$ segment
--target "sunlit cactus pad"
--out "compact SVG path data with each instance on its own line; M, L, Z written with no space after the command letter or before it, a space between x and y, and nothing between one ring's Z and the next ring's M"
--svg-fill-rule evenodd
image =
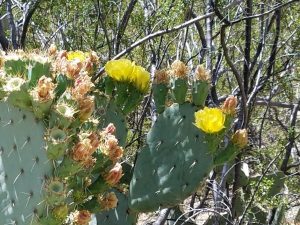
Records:
M44 136L45 128L42 122L35 119L32 113L17 108L6 103L0 101L0 210L0 224L6 225L11 224L31 224L36 217L42 213L45 202L42 201L41 195L44 182L50 176L53 169L51 163L48 159L45 152L45 147Z
M133 176L130 187L130 207L135 210L140 211L153 211L159 209L159 207L167 207L176 205L182 201L198 188L201 181L209 172L212 167L212 158L208 150L208 145L204 140L204 136L202 132L193 125L194 117L195 107L188 103L180 105L174 104L168 108L160 115L148 134L147 139L147 145L141 150L136 163Z

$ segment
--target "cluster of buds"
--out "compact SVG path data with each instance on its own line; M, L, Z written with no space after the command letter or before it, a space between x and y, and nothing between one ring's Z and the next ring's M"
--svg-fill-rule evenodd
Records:
M102 210L109 210L115 208L117 205L118 201L117 197L114 192L109 192L111 193L107 193L103 195L98 195L97 200Z
M82 134L79 141L73 148L71 152L71 156L73 160L78 162L82 164L84 167L89 168L93 166L97 160L92 156L95 151L96 151L100 144L100 136L96 133L92 133L90 134Z

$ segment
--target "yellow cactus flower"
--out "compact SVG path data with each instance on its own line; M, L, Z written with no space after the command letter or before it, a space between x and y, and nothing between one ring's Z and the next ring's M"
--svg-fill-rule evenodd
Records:
M106 73L115 80L118 81L127 81L132 73L134 66L135 66L134 63L129 60L125 59L121 59L117 60L112 60L106 63L105 68Z
M81 62L85 61L86 57L87 59L87 54L81 51L71 51L67 53L67 57L68 61L79 60Z
M135 66L133 70L130 79L131 77L131 80L140 91L143 92L143 93L147 91L149 86L150 80L150 75L143 67L139 66Z
M112 60L106 63L105 68L106 73L112 78L117 81L122 82L128 82L133 84L136 88L142 92L146 92L148 89L150 81L150 75L144 68L140 66L136 66L135 63L130 61L131 60L124 59L120 59L118 60Z
M224 126L225 120L225 116L220 108L211 108L205 107L205 108L196 112L195 113L195 126L199 128L203 131L207 133L215 133L220 131L224 128L226 127Z

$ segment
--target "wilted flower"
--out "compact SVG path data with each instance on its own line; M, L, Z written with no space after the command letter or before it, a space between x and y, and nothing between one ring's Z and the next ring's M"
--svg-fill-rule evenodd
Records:
M171 67L171 71L170 71L172 76L174 76L178 78L186 79L187 78L188 68L184 63L179 60L175 60L172 64Z
M95 164L97 160L95 160L97 159L91 156L93 155L89 155L83 162L82 160L82 164L85 168L89 169L87 168L92 168Z
M118 200L114 192L109 192L111 193L106 193L108 194L98 196L98 200L97 198L99 204L100 204L101 209L105 210L109 210L117 207Z
M88 137L89 140L90 138L90 143L92 147L92 153L99 147L100 143L100 136L95 132L91 133Z
M80 211L75 211L73 214L73 219L74 217L73 222L77 225L88 225L91 220L91 213L87 210L82 210Z
M248 141L248 134L246 129L240 129L235 132L235 133L232 137L232 141L234 145L238 146L239 148L243 148L247 145Z
M110 185L113 186L118 183L122 176L123 176L122 171L122 167L120 163L116 163L114 167L106 174L104 176L105 181Z
M232 96L227 97L222 107L222 110L225 114L230 115L234 115L236 111L237 103L237 99L236 97L231 95Z
M198 65L195 72L195 79L198 80L205 81L209 81L210 79L210 75L208 71L201 65Z
M109 150L109 157L111 161L115 162L120 159L123 155L124 150L123 149L122 147L118 146L115 147L110 149Z
M87 93L91 91L91 89L94 85L91 80L91 77L86 74L81 74L81 75L77 77L74 83L74 87L72 90L72 97L77 100L84 98Z
M67 76L72 79L74 79L78 76L80 72L83 67L83 63L78 59L75 59L70 62L67 62L66 67Z
M169 75L166 70L158 70L155 72L154 79L153 83L158 84L168 84L170 79L169 80Z
M218 108L211 108L205 107L205 108L196 112L195 113L195 126L199 128L203 131L207 133L214 133L218 132L224 128L225 118L225 116L222 111Z
M41 101L46 101L54 98L54 91L55 85L50 77L42 76L39 80L37 86L37 96L40 102Z
M79 117L81 121L84 121L88 119L92 114L94 110L95 105L94 102L94 98L93 96L89 96L83 99L80 99L78 103L79 103Z
M87 138L84 139L80 141L73 147L72 152L72 159L76 161L84 161L88 159L91 154L93 148L91 144L91 140Z

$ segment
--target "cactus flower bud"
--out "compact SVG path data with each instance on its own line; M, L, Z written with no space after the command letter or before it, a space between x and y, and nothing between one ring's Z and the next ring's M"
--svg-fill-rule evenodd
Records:
M171 67L171 71L170 71L173 77L174 76L178 78L186 79L187 78L188 68L184 63L179 60L175 60L172 64Z
M106 193L108 194L98 196L98 200L97 198L99 204L100 204L101 209L105 210L109 210L117 207L118 200L114 192L109 192L111 193Z
M239 131L238 129L232 137L232 140L233 144L239 147L239 148L243 148L247 145L248 141L248 134L246 129L240 129Z
M236 111L237 103L237 99L236 97L231 95L232 96L227 97L222 107L223 114L224 113L228 115L234 115Z
M80 210L82 211L77 211L73 214L74 220L74 224L79 225L88 225L91 220L91 213L87 210Z
M113 186L118 183L122 176L123 176L122 171L122 167L120 163L116 163L114 167L106 174L104 176L105 181L110 185Z
M94 102L94 98L93 96L89 96L87 97L79 100L79 117L81 121L84 121L88 119L92 114L94 110L95 105Z
M109 123L105 129L105 132L110 134L114 134L116 130L116 128L113 123Z

